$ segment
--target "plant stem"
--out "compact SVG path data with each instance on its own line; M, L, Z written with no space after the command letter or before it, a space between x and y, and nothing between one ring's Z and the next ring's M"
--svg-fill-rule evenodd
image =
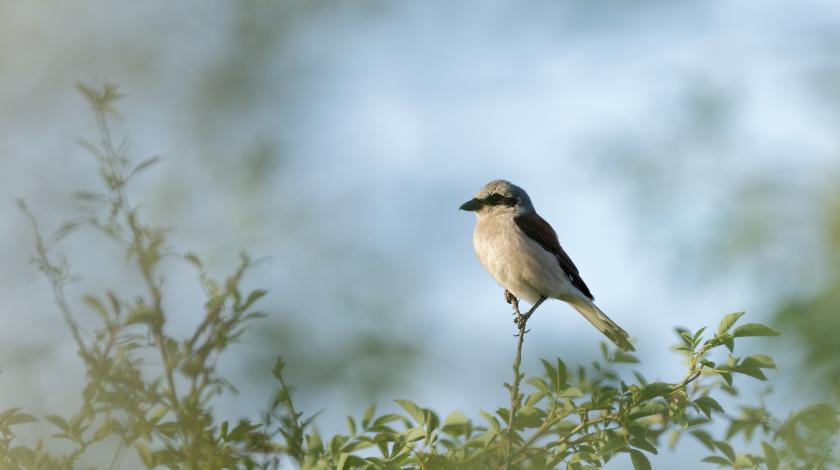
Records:
M514 420L520 404L519 387L522 376L520 372L523 345L526 332L526 324L528 318L523 316L519 310L518 299L513 298L511 304L514 311L515 319L518 326L517 343L517 348L513 364L514 380L510 390L511 401L510 406L507 427L505 450L505 462L504 469L509 470L512 458L512 448L515 431L514 426Z
M301 466L304 463L306 456L303 446L304 425L300 421L300 413L297 412L292 399L292 390L286 383L282 374L282 368L275 376L280 384L280 398L289 416L289 433L285 436L289 447L287 451Z
M541 437L547 433L552 427L563 419L569 415L561 414L554 418L545 422L513 455L514 461L518 461L523 457L526 450ZM562 438L557 440L555 445L567 444L570 438L588 426L602 422L618 419L614 414L609 414L581 422L573 428Z

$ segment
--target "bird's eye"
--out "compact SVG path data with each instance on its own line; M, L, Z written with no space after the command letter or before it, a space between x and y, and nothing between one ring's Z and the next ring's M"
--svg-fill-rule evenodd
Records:
M487 201L492 204L497 204L501 202L503 198L504 197L499 194L491 194L491 195L487 197Z

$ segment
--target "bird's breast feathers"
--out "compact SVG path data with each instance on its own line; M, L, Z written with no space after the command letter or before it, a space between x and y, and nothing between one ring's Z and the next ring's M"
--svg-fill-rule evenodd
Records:
M548 251L522 231L515 222L513 214L502 214L485 217L480 217L477 222L473 238L474 250L481 264L497 282L516 296L532 304L542 296L554 298L561 298L574 294L570 281L560 265L556 256Z

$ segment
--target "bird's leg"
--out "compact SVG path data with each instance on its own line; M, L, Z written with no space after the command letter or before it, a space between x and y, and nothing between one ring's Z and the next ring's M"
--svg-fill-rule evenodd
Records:
M543 296L541 296L538 300L524 316L527 318L531 316L542 303L546 300L547 300L547 297Z
M509 293L509 291L505 290L505 296L506 300L512 306L514 318L514 323L520 324L518 323L522 317L519 307L519 302L516 297Z
M505 289L504 294L505 301L509 304L513 304L514 302L518 302L518 300L509 290Z
M517 298L513 296L513 299L509 302L511 305L514 313L513 313L516 318L521 317L522 315L519 309L519 303Z
M545 296L541 296L533 306L524 314L519 313L518 307L516 310L518 314L515 319L515 323L519 326L520 330L524 329L526 323L530 317L543 302L548 299Z

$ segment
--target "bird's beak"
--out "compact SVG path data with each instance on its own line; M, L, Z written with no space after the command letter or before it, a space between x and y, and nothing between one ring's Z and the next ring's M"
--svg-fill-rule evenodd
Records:
M471 211L475 211L479 209L483 206L483 202L478 199L474 198L466 202L459 207L460 210Z

